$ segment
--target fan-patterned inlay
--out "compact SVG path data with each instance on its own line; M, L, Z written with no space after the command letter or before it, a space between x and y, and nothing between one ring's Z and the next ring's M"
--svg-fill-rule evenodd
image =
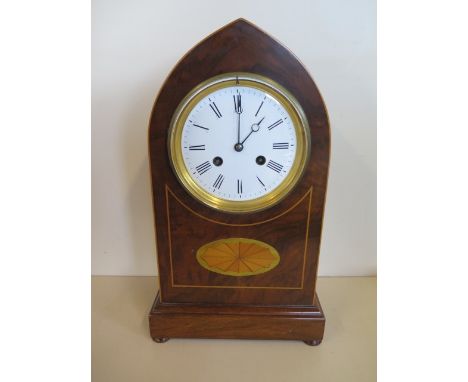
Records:
M249 276L264 273L276 267L280 261L280 257L275 248L263 242L251 239L241 238L230 238L228 239L223 239L211 242L201 247L197 252L197 260L202 266L210 271L225 275L236 276Z

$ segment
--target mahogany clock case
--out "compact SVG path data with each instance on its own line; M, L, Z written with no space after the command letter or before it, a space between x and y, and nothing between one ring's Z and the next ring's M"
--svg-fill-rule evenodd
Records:
M315 84L303 66L289 50L247 21L238 19L203 40L182 58L167 78L155 102L149 126L149 146L160 286L160 291L150 313L150 329L152 337L159 341L171 337L302 339L316 345L322 339L325 319L315 292L321 234L329 164L330 137L328 117L323 100ZM293 94L302 107L307 118L310 131L310 158L302 177L291 192L274 207L250 214L230 214L207 207L189 195L179 182L171 168L167 145L169 128L173 114L184 97L201 82L218 75L233 72L253 73L272 79ZM196 251L207 243L228 237L235 238L249 238L265 242L276 248L281 257L279 264L272 270L255 276L237 277L215 273L201 267L196 258Z

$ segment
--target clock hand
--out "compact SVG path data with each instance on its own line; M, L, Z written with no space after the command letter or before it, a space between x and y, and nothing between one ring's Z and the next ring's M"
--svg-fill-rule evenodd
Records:
M243 145L245 141L249 138L252 133L257 132L258 132L260 128L260 124L261 124L265 117L263 117L259 122L252 124L251 129L251 131L249 133L240 144Z
M234 107L235 111L238 115L237 132L238 140L237 138L237 143L240 143L240 120L241 114L243 111L241 104L241 96L239 93L237 96L233 96L234 102Z
M237 123L237 142L234 146L235 151L239 152L242 151L243 147L241 143L240 142L240 120L241 114L243 111L241 104L241 95L237 93L237 96L233 95L234 103L234 109L238 116Z

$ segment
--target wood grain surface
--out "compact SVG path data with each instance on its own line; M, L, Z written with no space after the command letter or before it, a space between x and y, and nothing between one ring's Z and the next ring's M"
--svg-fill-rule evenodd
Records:
M158 294L149 316L151 337L158 343L162 343L171 338L191 338L236 339L268 339L301 340L312 346L318 345L322 341L325 323L325 318L317 297L314 306L310 307L251 307L247 306L239 307L220 305L203 306L195 304L161 304Z
M317 88L305 69L292 53L276 41L247 21L240 19L226 26L201 42L184 56L169 75L156 100L151 118L149 132L149 145L159 269L163 302L189 302L267 305L271 304L298 305L312 304L314 294L329 162L329 123L324 103ZM279 204L267 210L252 214L238 215L219 212L203 205L191 197L179 183L171 169L167 149L167 135L173 113L184 96L199 83L215 75L236 71L254 73L267 76L286 88L296 97L303 108L309 123L311 138L311 156L305 173L295 189ZM281 262L273 271L253 277L234 278L210 272L196 263L195 254L200 246L210 241L229 237L245 237L264 241L277 249L281 257Z

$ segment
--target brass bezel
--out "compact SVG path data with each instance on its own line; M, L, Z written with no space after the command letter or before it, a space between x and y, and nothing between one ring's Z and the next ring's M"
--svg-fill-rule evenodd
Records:
M220 211L232 213L250 213L266 209L280 202L294 187L302 176L310 155L310 133L307 119L303 110L299 103L291 93L274 81L266 77L255 74L239 72L240 73L228 73L213 77L203 82L190 91L177 108L171 121L168 142L168 149L171 165L179 181L186 190L196 199L207 206ZM185 165L180 142L184 125L190 113L200 100L217 90L234 85L250 87L262 90L280 102L289 114L296 132L296 154L292 168L281 184L267 194L255 199L240 201L223 199L206 191L194 181Z

